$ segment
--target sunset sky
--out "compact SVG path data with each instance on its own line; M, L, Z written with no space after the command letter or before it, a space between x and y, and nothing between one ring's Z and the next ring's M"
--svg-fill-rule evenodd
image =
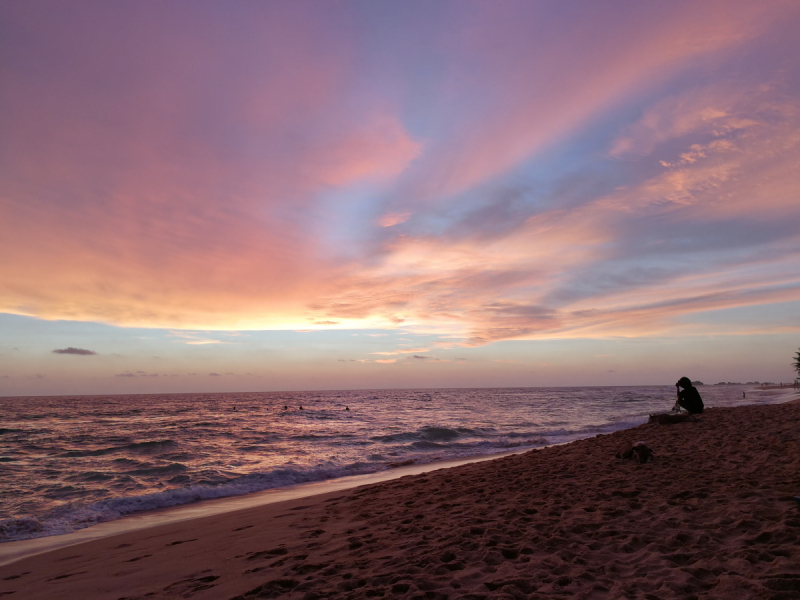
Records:
M294 2L10 0L0 3L0 395L23 395L360 388L671 384L684 375L705 381L788 381L800 333L800 1L749 0L355 1Z

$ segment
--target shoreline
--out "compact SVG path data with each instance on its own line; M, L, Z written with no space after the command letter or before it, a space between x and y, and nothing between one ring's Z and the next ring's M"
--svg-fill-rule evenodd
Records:
M480 455L474 455L399 466L389 469L250 492L243 494L204 499L182 504L153 509L147 509L127 514L115 519L98 523L70 532L9 541L0 543L0 566L8 565L28 557L48 552L57 549L122 534L180 522L233 512L240 510L298 499L303 499L414 475L480 462L496 460L545 448L570 444L595 437L630 430L640 426L621 421L619 428L611 428L562 442L558 442L534 448L508 450L503 452ZM787 393L775 395L776 402L751 405L758 406L800 401L800 393L787 386L777 387L769 389L785 389ZM755 386L753 390L767 390Z
M549 441L535 445L517 445L475 454L459 454L455 456L416 457L410 460L400 460L387 466L376 464L374 470L366 470L349 475L341 475L320 479L312 479L298 483L260 489L244 492L234 492L224 495L212 494L204 498L203 491L217 492L219 488L212 486L198 486L199 490L187 489L186 497L195 497L188 501L172 501L160 506L140 508L109 519L89 524L64 532L46 533L25 538L0 541L0 564L6 564L7 545L49 538L59 538L76 535L80 539L93 539L101 535L84 537L80 534L87 529L105 528L113 523L151 516L156 524L163 523L158 515L185 510L196 513L198 506L220 506L230 502L233 511L240 505L247 506L261 503L258 498L265 498L264 502L272 502L271 495L286 492L288 498L317 494L316 488L325 488L331 485L341 489L378 481L400 477L405 473L416 473L473 462L496 459L511 454L516 454L547 446L563 444L599 434L604 434L636 426L645 420L645 415L635 420L622 420L585 431L572 432L558 436L558 441ZM128 498L132 501L141 500L148 501L160 495L183 491L180 487ZM354 482L341 485L335 482ZM182 520L177 514L175 520ZM226 512L222 509L214 512ZM31 517L38 520L38 516Z
M26 598L68 597L97 598L184 597L209 598L395 596L428 592L443 595L483 594L498 590L535 599L569 594L588 598L650 593L667 598L703 593L708 598L729 598L734 590L751 590L741 597L800 597L800 512L792 497L800 493L800 397L787 402L708 409L697 422L665 426L649 424L519 454L430 471L338 491L181 521L108 537L28 557L0 568L0 592L23 592ZM656 451L652 463L640 464L613 458L619 444L642 439Z
M150 395L134 406L123 396L106 398L98 403L81 403L79 398L62 398L54 412L49 404L11 403L3 413L6 418L0 461L11 477L0 520L0 543L69 533L100 523L155 510L349 476L383 471L401 465L496 455L559 443L640 424L655 407L638 404L659 396L666 390L631 388L562 388L539 393L535 388L475 389L435 394L415 391L360 393L304 398L310 411L280 411L287 399L272 396L244 397L228 394L209 394L210 401L197 407L195 398L180 394L167 398ZM589 418L549 418L543 398L555 394L596 404ZM86 422L86 430L100 435L61 435L62 428L69 430L77 412ZM32 433L31 423L46 423L34 454L23 451ZM347 398L354 412L340 412L335 408L342 398ZM170 407L164 419L150 420L166 401ZM618 396L627 396L637 401L613 406ZM115 415L110 430L104 420L106 413ZM191 422L204 429L201 435L194 434ZM178 415L187 410L188 422ZM390 397L402 404L394 408Z
M123 534L181 522L204 518L257 507L310 498L432 471L492 460L532 451L528 449L402 466L393 469L299 484L233 496L201 500L190 503L132 513L110 521L103 522L68 533L11 541L0 543L0 567L12 564L25 558L58 549Z

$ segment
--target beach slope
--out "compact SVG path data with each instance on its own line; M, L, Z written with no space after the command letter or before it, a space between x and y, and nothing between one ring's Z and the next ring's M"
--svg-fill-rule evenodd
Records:
M64 548L0 567L0 596L12 598L150 599L155 598L231 599L272 598L604 598L761 598L774 600L800 598L800 509L792 496L800 495L800 403L709 409L698 421L668 425L652 424L555 447L328 494L167 525ZM651 463L615 459L620 445L644 440L656 453Z

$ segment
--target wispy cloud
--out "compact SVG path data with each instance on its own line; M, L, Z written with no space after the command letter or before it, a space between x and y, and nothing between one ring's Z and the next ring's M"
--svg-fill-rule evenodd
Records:
M204 335L198 332L186 331L170 331L169 334L172 337L176 337L182 340L184 344L191 345L225 344L230 342L225 342L221 340L199 337L197 336Z
M387 213L378 219L378 224L382 227L391 227L403 223L408 220L411 215L410 213Z
M383 355L387 355L410 354L424 352L428 351L430 348L415 348L413 349L401 349L393 351L383 351L373 352L369 354Z
M123 373L119 373L114 376L117 377L128 377L126 378L143 377L156 378L162 375L158 373L150 373L140 370L135 372L127 371Z

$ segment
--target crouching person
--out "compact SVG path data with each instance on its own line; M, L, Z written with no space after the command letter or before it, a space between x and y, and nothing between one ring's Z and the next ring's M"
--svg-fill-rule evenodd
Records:
M703 412L704 406L702 399L698 391L692 384L691 380L687 377L683 377L676 383L677 392L678 396L677 405L684 409L691 414L699 414Z

